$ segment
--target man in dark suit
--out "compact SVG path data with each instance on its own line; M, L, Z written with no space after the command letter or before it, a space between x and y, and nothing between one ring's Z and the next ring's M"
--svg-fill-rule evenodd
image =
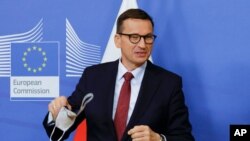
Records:
M153 43L156 37L153 33L154 24L152 19L145 11L138 9L129 9L119 16L117 23L117 32L114 39L116 46L121 49L121 58L116 61L96 65L86 68L74 91L71 96L67 98L62 96L53 100L49 105L50 116L52 119L47 115L43 123L47 133L50 137L55 124L49 124L55 120L61 107L66 107L74 111L79 109L81 101L85 95L90 92L94 94L94 98L85 108L83 112L79 115L71 128L64 134L58 129L53 133L52 139L56 140L63 135L63 139L67 138L72 131L78 126L83 119L87 119L87 141L125 141L130 140L137 141L193 141L194 139L191 133L191 125L188 118L188 110L185 104L184 97L182 90L182 85L181 78L177 75L153 64L148 60L151 54ZM120 105L125 103L126 96L120 99L123 89L123 83L127 83L128 90L122 93L129 93L127 109ZM123 75L127 74L130 76L129 80ZM125 126L124 125L118 122L124 122Z

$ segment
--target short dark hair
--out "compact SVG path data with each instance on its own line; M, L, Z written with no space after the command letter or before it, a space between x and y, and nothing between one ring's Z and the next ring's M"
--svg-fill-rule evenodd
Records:
M122 28L123 21L124 21L130 18L132 19L136 19L149 20L151 23L153 28L154 28L154 24L153 20L150 15L143 10L141 9L128 9L128 10L121 14L118 18L117 22L117 26L116 33L118 33L122 32L122 30L123 26Z

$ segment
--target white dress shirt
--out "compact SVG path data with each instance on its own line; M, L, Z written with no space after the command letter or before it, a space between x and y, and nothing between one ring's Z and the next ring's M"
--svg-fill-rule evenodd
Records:
M127 125L134 109L137 99L141 85L142 80L145 72L145 67L146 69L147 62L144 63L144 64L130 72L133 74L134 78L132 78L130 84L131 82L131 94L129 108L127 122ZM113 121L114 119L115 114L117 107L117 105L121 88L123 84L124 80L123 75L128 71L125 67L121 62L121 58L119 61L117 77L116 76L116 81L114 97L113 108Z

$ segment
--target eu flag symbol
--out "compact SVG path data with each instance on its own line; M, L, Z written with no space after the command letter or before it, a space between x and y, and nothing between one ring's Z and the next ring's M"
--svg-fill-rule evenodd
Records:
M58 48L59 44L58 42L39 42L35 43L11 43L11 76L58 76L59 74L59 50L58 52L59 46Z

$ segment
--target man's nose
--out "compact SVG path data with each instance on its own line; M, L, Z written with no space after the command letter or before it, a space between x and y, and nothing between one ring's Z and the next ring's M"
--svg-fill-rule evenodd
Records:
M142 36L139 42L138 41L138 46L142 48L145 48L146 46L145 40Z

